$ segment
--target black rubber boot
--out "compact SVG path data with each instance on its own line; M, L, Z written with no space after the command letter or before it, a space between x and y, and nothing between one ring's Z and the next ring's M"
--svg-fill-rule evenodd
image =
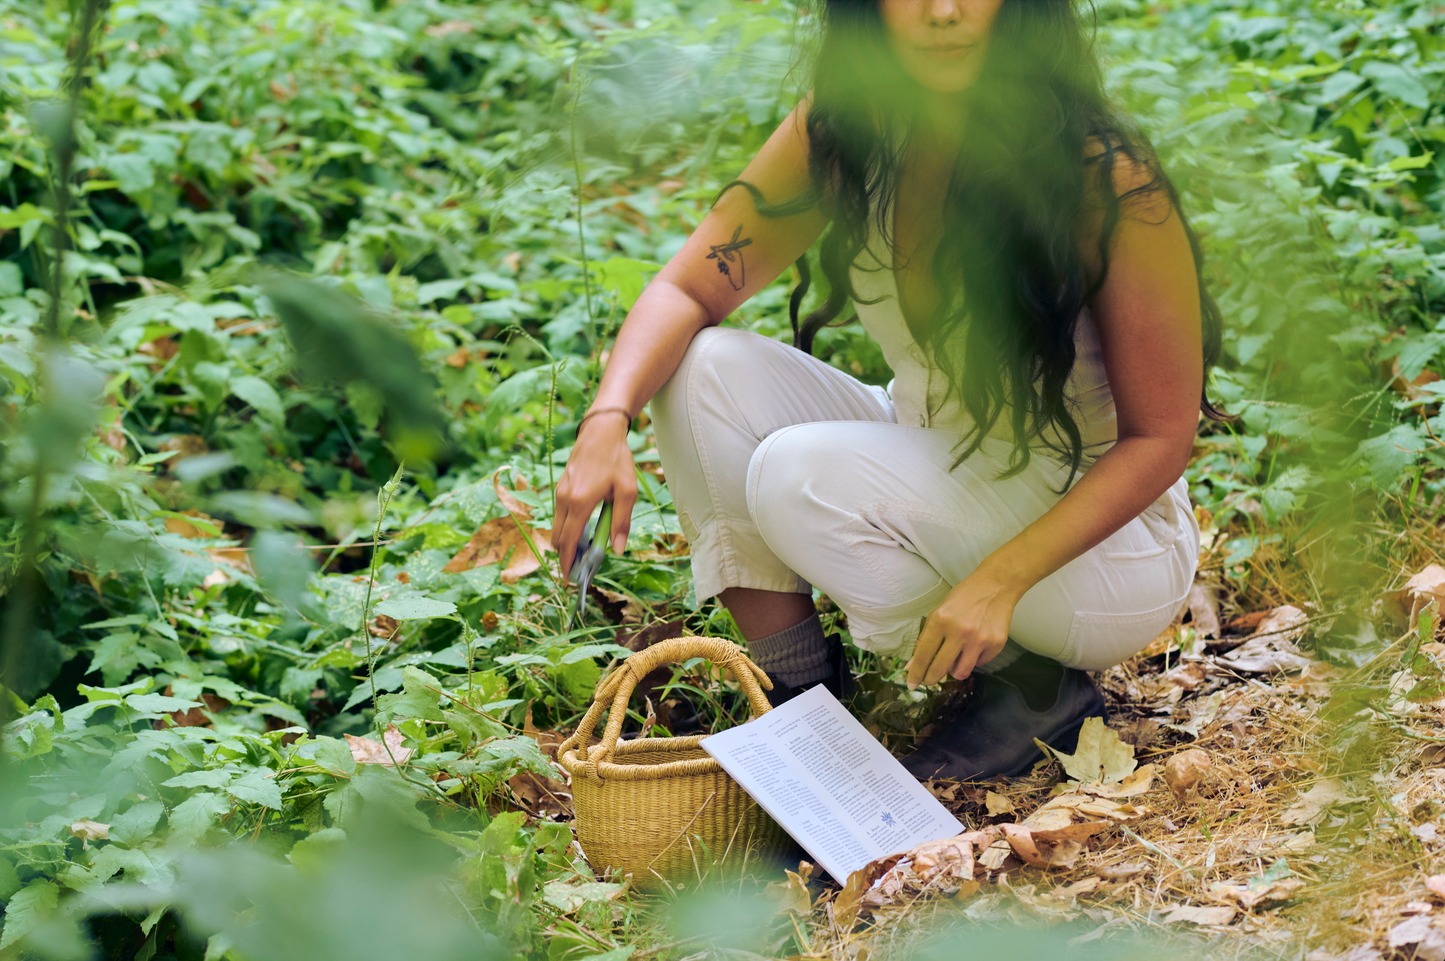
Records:
M1019 775L1044 756L1034 743L1035 738L1068 754L1076 748L1079 728L1088 717L1107 717L1103 699L1086 672L1067 669L1048 659L1027 652L1012 665L992 674L977 674L969 701L957 715L947 721L914 752L900 761L917 779L937 778L967 780ZM1055 693L1050 704L1049 687Z
M840 635L834 634L828 636L829 649L828 662L832 672L827 677L796 687L788 686L773 678L773 689L764 693L771 705L776 707L820 684L826 687L839 701L843 701L851 694L853 686L852 678L848 668L846 655Z

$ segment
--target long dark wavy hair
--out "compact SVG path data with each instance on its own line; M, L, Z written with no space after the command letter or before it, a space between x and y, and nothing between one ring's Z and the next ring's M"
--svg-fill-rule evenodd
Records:
M965 142L943 201L943 232L931 265L941 302L931 319L909 324L974 423L957 448L956 467L975 452L1002 417L1012 428L1014 448L1002 476L1017 474L1029 465L1032 445L1055 450L1071 467L1067 487L1079 471L1084 446L1065 389L1076 358L1075 333L1081 310L1106 280L1111 235L1130 204L1161 190L1185 227L1199 276L1206 376L1219 354L1223 318L1203 284L1201 247L1181 208L1178 195L1148 141L1108 102L1094 49L1072 0L1004 0L994 22L979 78L969 90ZM798 311L811 279L806 255L798 262L802 280L790 301L795 346L810 353L816 332L836 320L850 299L867 304L853 288L850 271L868 244L872 217L888 249L894 247L887 216L897 191L901 162L917 118L909 114L919 85L896 62L876 0L823 0L823 26L806 123L813 188L806 196L771 205L751 183L733 182L748 189L762 214L782 217L822 202L833 220L820 245L820 265L831 287L823 306L799 322ZM1079 246L1081 224L1101 222L1096 241L1101 270L1090 279ZM1150 179L1120 195L1115 188L1115 169L1122 155ZM1214 420L1227 418L1202 393L1201 410Z

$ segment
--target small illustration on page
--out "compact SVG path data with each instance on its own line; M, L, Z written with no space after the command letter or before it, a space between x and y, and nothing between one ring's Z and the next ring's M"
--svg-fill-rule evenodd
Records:
M890 828L896 826L896 821L892 814L888 812L883 812L880 816L884 825Z

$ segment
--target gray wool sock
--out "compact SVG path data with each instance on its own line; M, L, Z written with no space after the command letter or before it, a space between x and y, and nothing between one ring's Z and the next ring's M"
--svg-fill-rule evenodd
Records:
M777 633L748 642L747 651L752 660L776 682L791 687L799 687L820 682L833 674L830 658L831 647L817 614L813 614L797 624Z

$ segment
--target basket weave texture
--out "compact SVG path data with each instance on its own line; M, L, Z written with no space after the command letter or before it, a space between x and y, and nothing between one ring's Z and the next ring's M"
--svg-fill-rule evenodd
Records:
M571 777L578 840L594 870L632 876L635 887L652 891L719 873L736 873L748 864L779 857L793 847L787 835L699 745L701 736L618 741L629 700L638 682L660 665L701 657L729 670L745 694L754 719L771 709L762 691L772 686L766 675L735 645L722 638L688 637L661 642L633 655L599 683L593 703L574 733L559 747L558 760ZM604 709L609 713L601 743L588 747L592 733Z

